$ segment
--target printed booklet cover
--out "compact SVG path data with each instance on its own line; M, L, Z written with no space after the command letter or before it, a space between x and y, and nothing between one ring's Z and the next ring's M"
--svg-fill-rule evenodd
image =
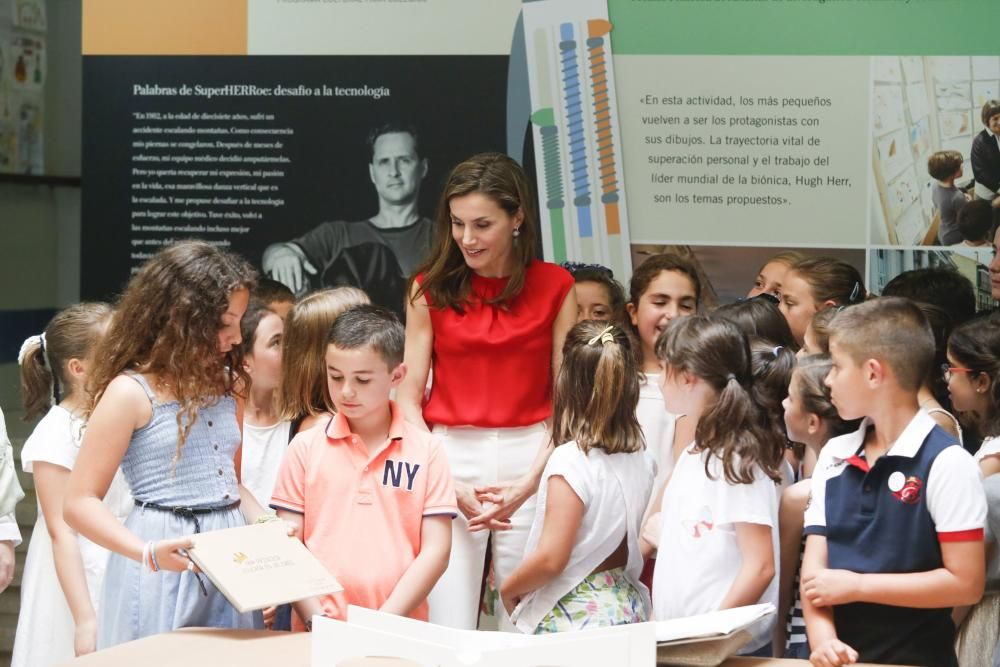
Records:
M332 574L310 553L299 539L288 537L286 523L276 521L193 535L195 547L188 552L194 562L241 613L317 596L339 592L343 589Z

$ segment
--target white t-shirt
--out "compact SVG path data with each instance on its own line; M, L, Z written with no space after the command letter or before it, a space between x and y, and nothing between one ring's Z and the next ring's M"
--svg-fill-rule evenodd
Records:
M757 468L752 484L730 484L725 479L722 460L706 452L693 452L693 442L676 462L671 480L665 491L661 511L662 529L653 580L654 620L666 620L717 611L742 565L742 555L737 544L734 523L748 523L771 526L775 575L758 602L778 604L779 562L778 529L778 499L773 481ZM751 628L753 638L743 652L752 652L770 642L775 619L771 615L768 620ZM710 478L706 473L705 459L709 461Z
M279 468L289 443L290 421L281 421L271 426L257 426L249 424L244 420L243 431L243 443L241 465L241 481L263 508L269 507Z
M646 441L646 451L649 458L655 465L655 477L650 502L654 501L664 481L670 474L674 465L672 449L676 421L678 416L666 410L660 385L661 374L642 373L636 415Z
M34 474L33 465L36 461L54 464L70 470L74 468L80 449L85 423L83 419L74 415L59 405L54 405L39 422L25 442L21 455L22 468L25 472ZM119 468L116 472L102 503L123 523L135 504L123 474ZM81 536L81 549L97 549L97 553L106 555L104 549L93 544Z
M977 462L981 462L986 456L1000 455L1000 437L992 437L986 439L982 442L980 447L975 453L974 457Z
M563 596L579 584L619 547L624 537L628 547L628 557L625 575L643 598L645 606L649 609L649 594L645 586L639 582L643 564L638 542L641 520L652 487L653 471L644 452L608 454L604 450L593 448L586 454L572 441L557 447L549 458L540 483L535 515L524 551L527 555L535 550L541 537L546 507L548 480L553 476L562 476L583 503L585 510L568 563L561 574L548 584L524 597L511 615L511 620L521 632L530 634Z

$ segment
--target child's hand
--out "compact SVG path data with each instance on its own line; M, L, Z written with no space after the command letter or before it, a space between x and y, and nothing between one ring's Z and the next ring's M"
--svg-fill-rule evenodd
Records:
M508 617L512 615L514 610L521 599L521 596L503 595L501 592L501 600L505 610L506 610Z
M810 663L816 667L837 667L844 665L856 663L859 657L858 652L845 643L834 637L823 642L813 650L810 656Z
M479 487L475 488L476 499L482 504L482 510L480 514L470 520L470 530L504 530L510 528L510 519L520 506L537 491L537 485L533 485L529 482L522 479L517 481Z
M96 648L97 625L96 618L75 625L74 644L74 651L76 658L94 652Z
M161 570L180 572L188 570L200 572L187 555L187 551L195 546L190 536L156 541L153 546L158 567Z
M651 546L654 550L658 549L661 527L661 512L656 512L649 515L642 527L641 538Z
M815 575L803 579L802 586L802 592L812 605L818 607L824 607L858 601L858 595L860 575L854 572L838 569L821 569Z

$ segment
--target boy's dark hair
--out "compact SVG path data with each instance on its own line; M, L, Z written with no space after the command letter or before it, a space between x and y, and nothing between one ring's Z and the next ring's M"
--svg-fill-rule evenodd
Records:
M970 369L969 379L973 381L979 374L985 374L990 382L986 395L991 403L985 414L976 415L976 426L984 437L1000 436L1000 311L995 311L989 315L977 318L965 323L954 330L948 342L948 353L963 367Z
M947 313L953 326L963 323L973 317L976 311L976 299L973 285L965 276L953 269L938 267L932 267L906 271L893 278L882 291L882 296L904 297L916 302L927 303L942 309Z
M777 305L765 299L754 297L722 306L712 312L712 316L725 319L737 325L748 338L760 338L771 343L771 348L776 345L788 348L794 353L798 348L786 318L782 314Z
M981 118L983 126L988 126L990 118L999 114L1000 114L1000 100L993 99L986 102L983 107L981 113Z
M276 303L295 303L296 298L293 292L284 284L276 280L266 277L262 277L257 279L257 283L252 293L253 298L265 305Z
M867 359L876 359L890 368L900 388L906 391L916 393L932 368L935 357L934 337L926 318L918 306L909 299L898 297L882 297L841 310L830 324L831 342L846 353L859 366Z
M351 307L338 316L331 327L327 336L326 343L342 349L354 349L369 347L383 358L390 370L402 363L404 352L404 329L397 316L391 311L383 307L369 304L364 304Z
M977 199L966 203L958 209L956 224L961 235L966 241L973 242L991 241L994 218L994 211L990 201Z
M927 168L929 175L939 181L943 181L956 175L965 160L960 152L952 150L945 150L933 153L928 160Z

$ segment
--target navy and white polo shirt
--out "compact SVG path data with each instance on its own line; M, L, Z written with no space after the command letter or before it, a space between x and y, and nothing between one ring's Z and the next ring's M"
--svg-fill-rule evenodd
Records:
M829 440L820 455L812 480L812 495L805 514L805 534L826 536L829 568L865 573L908 573L928 571L943 567L940 543L983 539L986 507L978 466L953 436L942 429L924 412L919 410L889 450L870 467L864 457L864 437L872 422L866 418L858 431ZM955 663L953 648L954 630L948 609L916 609L866 603L853 603L833 608L838 637L861 653L861 661L925 665L947 665Z

